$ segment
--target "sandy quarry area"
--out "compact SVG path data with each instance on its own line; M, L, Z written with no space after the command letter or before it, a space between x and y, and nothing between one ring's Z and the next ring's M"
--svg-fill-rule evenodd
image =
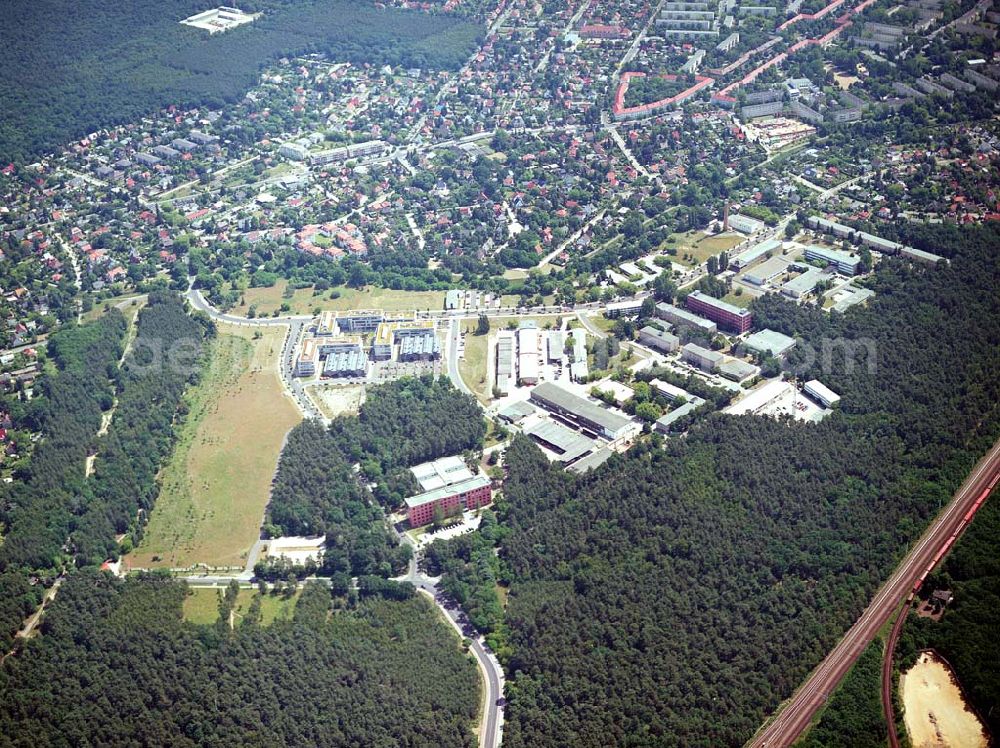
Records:
M361 385L320 385L310 387L308 392L326 418L333 418L340 415L350 415L357 414L365 398L365 388Z
M905 711L904 720L914 748L986 748L987 740L983 727L977 716L967 708L959 687L949 666L931 652L923 652L915 665L901 678L901 688Z

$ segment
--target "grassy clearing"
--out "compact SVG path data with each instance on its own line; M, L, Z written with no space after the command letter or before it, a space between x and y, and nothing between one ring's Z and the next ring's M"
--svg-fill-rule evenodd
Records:
M133 300L131 304L129 304L122 308L123 313L128 317L138 310L146 302L140 299L136 294L131 293L126 295L113 297L106 299L95 300L94 304L92 309L82 315L82 322L88 322L93 321L103 315L108 307L112 307L124 301Z
M677 236L677 255L675 259L678 263L693 266L706 262L709 257L731 249L741 242L744 238L743 236L732 232L710 236L705 235L702 231L692 231Z
M722 300L735 306L742 308L748 308L754 297L750 294L745 292L739 295L733 292L730 292L724 296Z
M219 597L223 590L211 588L191 588L183 604L183 619L195 624L208 625L216 623L218 616ZM291 617L301 591L297 591L292 597L270 594L263 596L261 604L262 625L268 625L276 620L287 619ZM241 588L234 611L235 622L237 626L245 616L254 597L260 593L255 590Z
M248 288L242 295L242 303L232 309L233 313L245 315L251 305L256 305L257 316L267 316L280 308L282 304L287 303L292 314L310 314L315 309L340 311L344 310L373 308L391 311L426 310L443 310L445 291L403 291L372 287L361 289L342 287L314 294L313 288L297 289L290 298L283 298L287 282L283 279L277 282L275 286L267 288ZM337 298L329 298L334 290L340 294Z
M200 383L186 395L190 413L179 431L176 449L160 476L161 490L141 544L127 560L132 567L187 567L198 562L215 566L241 566L246 553L257 538L272 479L285 434L300 420L300 414L284 394L277 370L277 359L285 332L284 327L270 330L257 340L250 329L222 326Z

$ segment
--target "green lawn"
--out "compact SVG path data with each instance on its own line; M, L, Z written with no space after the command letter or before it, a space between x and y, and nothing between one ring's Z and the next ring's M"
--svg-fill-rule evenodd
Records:
M381 309L389 311L426 310L443 310L445 291L401 291L372 287L361 289L341 287L314 294L312 287L294 291L292 298L282 298L288 281L281 279L275 286L267 288L249 288L242 294L244 302L233 308L233 313L245 315L251 305L256 305L258 316L268 316L284 303L288 303L292 314L310 314L316 307L324 310ZM336 298L329 298L334 290L340 295Z
M733 292L731 292L724 296L722 300L726 302L741 308L748 308L754 297L750 294L745 292L739 295Z
M672 259L681 264L692 266L703 263L710 257L731 249L743 240L744 236L731 232L707 237L702 231L690 231L676 237L677 256Z
M219 596L224 590L209 588L191 588L183 606L183 614L184 620L197 624L207 625L214 624L218 619ZM263 625L268 625L276 620L290 618L301 591L297 591L293 596L266 594L261 601L261 617ZM234 610L235 624L238 625L247 613L251 602L260 593L254 589L241 589Z

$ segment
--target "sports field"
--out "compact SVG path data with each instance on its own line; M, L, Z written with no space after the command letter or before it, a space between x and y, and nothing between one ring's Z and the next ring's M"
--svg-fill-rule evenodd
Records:
M288 281L280 280L271 288L250 288L243 292L243 303L230 310L235 314L246 315L251 305L256 305L257 316L268 316L284 303L288 304L292 314L310 314L317 308L324 310L381 309L390 311L425 310L439 311L444 308L445 291L405 291L371 287L360 289L341 287L324 291L314 295L313 288L297 289L290 298L283 298ZM333 291L339 294L336 298L330 298Z
M271 482L286 433L301 419L298 411L284 393L277 371L277 359L286 328L269 329L256 339L254 330L221 325L200 383L186 395L189 413L179 432L176 449L160 476L161 490L141 544L126 560L130 567L187 567L199 563L212 567L244 565L245 555L258 537Z

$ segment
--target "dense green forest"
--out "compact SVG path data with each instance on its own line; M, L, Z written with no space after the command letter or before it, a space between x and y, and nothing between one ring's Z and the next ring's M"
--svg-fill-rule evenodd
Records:
M120 581L102 572L80 571L68 578L44 620L42 634L0 668L0 746L152 745L192 746L424 746L470 748L474 743L470 726L478 705L478 673L430 602L416 595L399 602L374 593L357 602L337 597L319 585L305 587L290 619L261 625L258 598L232 631L227 613L213 626L184 623L180 614L187 586L163 576L142 576ZM228 594L219 604L224 613L233 602Z
M897 667L904 671L913 664L920 650L931 648L943 655L953 667L962 687L981 717L985 719L995 740L1000 733L1000 618L1000 495L996 490L978 512L976 518L937 572L929 577L921 592L925 596L937 589L951 589L955 599L938 622L911 614L901 636L897 653Z
M307 420L295 427L289 434L283 450L274 482L268 513L270 534L325 535L328 541L323 565L328 573L375 574L389 576L394 569L400 569L408 559L387 528L383 511L362 486L335 441L319 421ZM258 569L258 574L266 576L274 571L265 564Z
M402 379L370 388L359 414L335 418L327 430L317 422L305 421L290 432L280 460L268 509L267 528L269 534L326 535L328 541L322 569L327 573L388 576L404 567L411 555L408 547L398 546L388 529L382 506L394 510L405 497L419 492L419 487L408 468L423 461L481 448L486 428L482 414L472 397L459 392L446 378L423 377ZM282 564L260 564L257 573L269 578L287 570ZM361 475L356 475L353 466L360 463ZM368 483L375 483L374 493L368 490Z
M136 336L118 374L117 403L107 434L99 439L94 475L88 486L90 496L73 531L72 544L79 565L97 564L118 554L118 546L114 535L131 531L131 541L140 539L143 523L138 514L141 509L147 517L159 490L154 479L173 445L174 423L184 390L198 375L204 337L215 332L214 326L206 317L190 317L181 298L170 292L149 293L147 304L138 315Z
M887 732L884 713L881 701L881 663L884 645L881 640L876 640L865 649L854 666L830 698L818 723L796 744L796 748L885 748L887 741Z
M505 745L739 746L807 674L854 619L904 551L1000 433L1000 380L994 375L1000 341L1000 240L996 227L939 230L953 264L924 269L887 257L872 282L876 295L867 307L831 315L769 295L755 303L755 325L796 335L817 349L814 361L803 344L790 363L803 378L817 377L843 396L840 410L817 425L715 415L694 426L685 439L643 444L585 476L574 477L549 464L528 439L516 438L507 454L501 521L510 530L501 552L512 579L506 619L511 649ZM845 355L844 341L855 341L856 355Z
M483 510L478 531L447 539L435 540L427 549L422 559L425 571L433 576L441 575L440 589L463 608L474 626L485 633L490 648L503 662L509 654L505 645L506 629L503 620L504 611L498 591L498 584L509 582L496 553L496 547L502 542L505 532L498 524L495 514L489 510Z
M417 492L419 488L407 468L426 461L482 447L487 427L480 408L472 396L459 392L447 378L426 375L418 378L406 378L368 390L366 400L358 416L334 419L330 430L340 449L351 463L359 462L366 478L377 485L374 496L386 507L395 508L407 496Z
M471 51L482 31L475 25L449 16L386 8L344 0L253 0L240 4L244 10L264 12L254 23L214 36L178 23L208 6L197 0L137 0L126 7L100 0L11 0L0 5L0 46L4 51L0 77L0 160L25 159L100 128L131 122L158 108L171 104L219 106L240 97L255 81L261 67L283 55L318 52L340 61L438 68L457 68Z
M23 471L15 476L15 482L0 489L0 519L5 533L0 555L0 644L9 645L9 636L20 627L25 612L34 609L41 592L27 582L29 574L43 578L55 576L66 559L64 548L81 495L85 493L85 460L93 446L103 413L113 402L113 380L124 343L127 322L116 309L92 324L65 327L48 338L48 354L57 370L40 381L28 406L15 412L17 427L41 434L41 440Z

